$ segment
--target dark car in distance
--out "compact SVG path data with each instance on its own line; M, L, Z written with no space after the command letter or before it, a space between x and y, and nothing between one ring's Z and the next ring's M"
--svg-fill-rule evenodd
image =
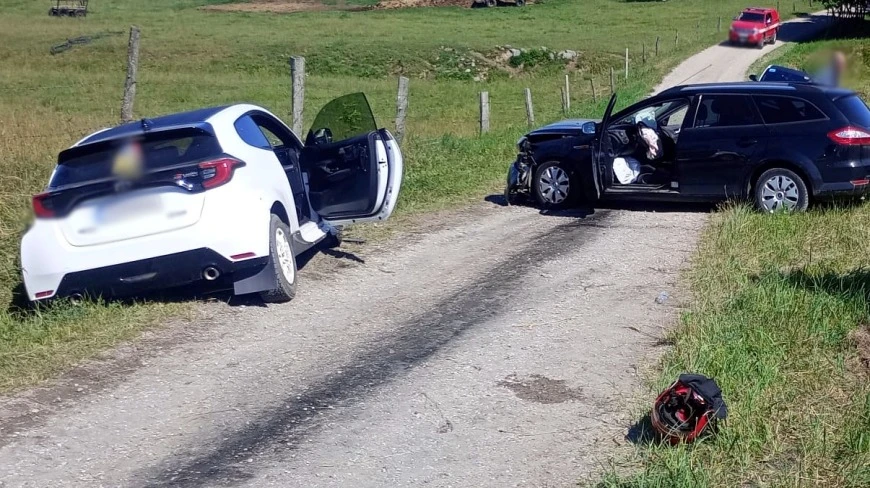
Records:
M531 195L541 208L555 208L569 205L581 199L592 204L598 200L642 200L712 202L733 199L751 199L760 211L805 210L811 200L837 196L861 196L870 189L870 111L864 101L851 90L808 84L743 82L677 86L613 114L616 96L612 97L602 120L566 120L531 131L517 142L519 154L509 170L505 193L509 203L521 195ZM626 185L617 175L615 163L624 163L635 160L636 177ZM659 137L660 153L649 158L649 127Z
M758 76L754 75L750 75L749 79L753 81L770 82L805 83L815 83L809 74L803 71L792 68L776 65L770 65Z

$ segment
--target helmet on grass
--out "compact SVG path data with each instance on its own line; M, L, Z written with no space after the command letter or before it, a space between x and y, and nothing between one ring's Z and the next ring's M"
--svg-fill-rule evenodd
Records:
M702 375L690 374L683 374L657 397L650 416L653 429L663 438L673 445L681 442L690 443L703 434L718 420L727 418L727 407L721 395L721 391L715 381Z

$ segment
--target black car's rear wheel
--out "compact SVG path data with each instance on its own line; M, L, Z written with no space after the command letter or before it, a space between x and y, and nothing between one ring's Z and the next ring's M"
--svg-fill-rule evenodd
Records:
M756 207L763 212L770 213L781 211L792 212L806 211L809 203L809 192L806 184L802 178L792 171L782 168L775 168L766 171L757 179L754 189L754 198Z
M535 171L532 183L532 190L537 203L543 208L549 209L562 208L570 205L574 200L579 188L574 183L570 174L559 161L549 161L540 165Z

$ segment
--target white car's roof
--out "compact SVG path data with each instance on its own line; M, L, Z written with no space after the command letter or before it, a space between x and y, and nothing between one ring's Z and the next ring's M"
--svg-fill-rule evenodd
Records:
M231 105L206 108L166 115L154 118L147 118L122 124L114 127L101 129L87 136L75 143L73 147L91 143L141 134L145 132L166 130L176 128L201 126L207 124L211 125L218 131L225 127L230 126L241 116L252 111L260 111L277 118L267 110L257 105L243 103Z

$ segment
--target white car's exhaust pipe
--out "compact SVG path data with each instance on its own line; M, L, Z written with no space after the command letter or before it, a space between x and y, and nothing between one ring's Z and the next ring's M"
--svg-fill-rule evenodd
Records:
M203 279L207 281L213 281L217 279L221 274L220 270L213 266L209 266L204 269L202 275Z

